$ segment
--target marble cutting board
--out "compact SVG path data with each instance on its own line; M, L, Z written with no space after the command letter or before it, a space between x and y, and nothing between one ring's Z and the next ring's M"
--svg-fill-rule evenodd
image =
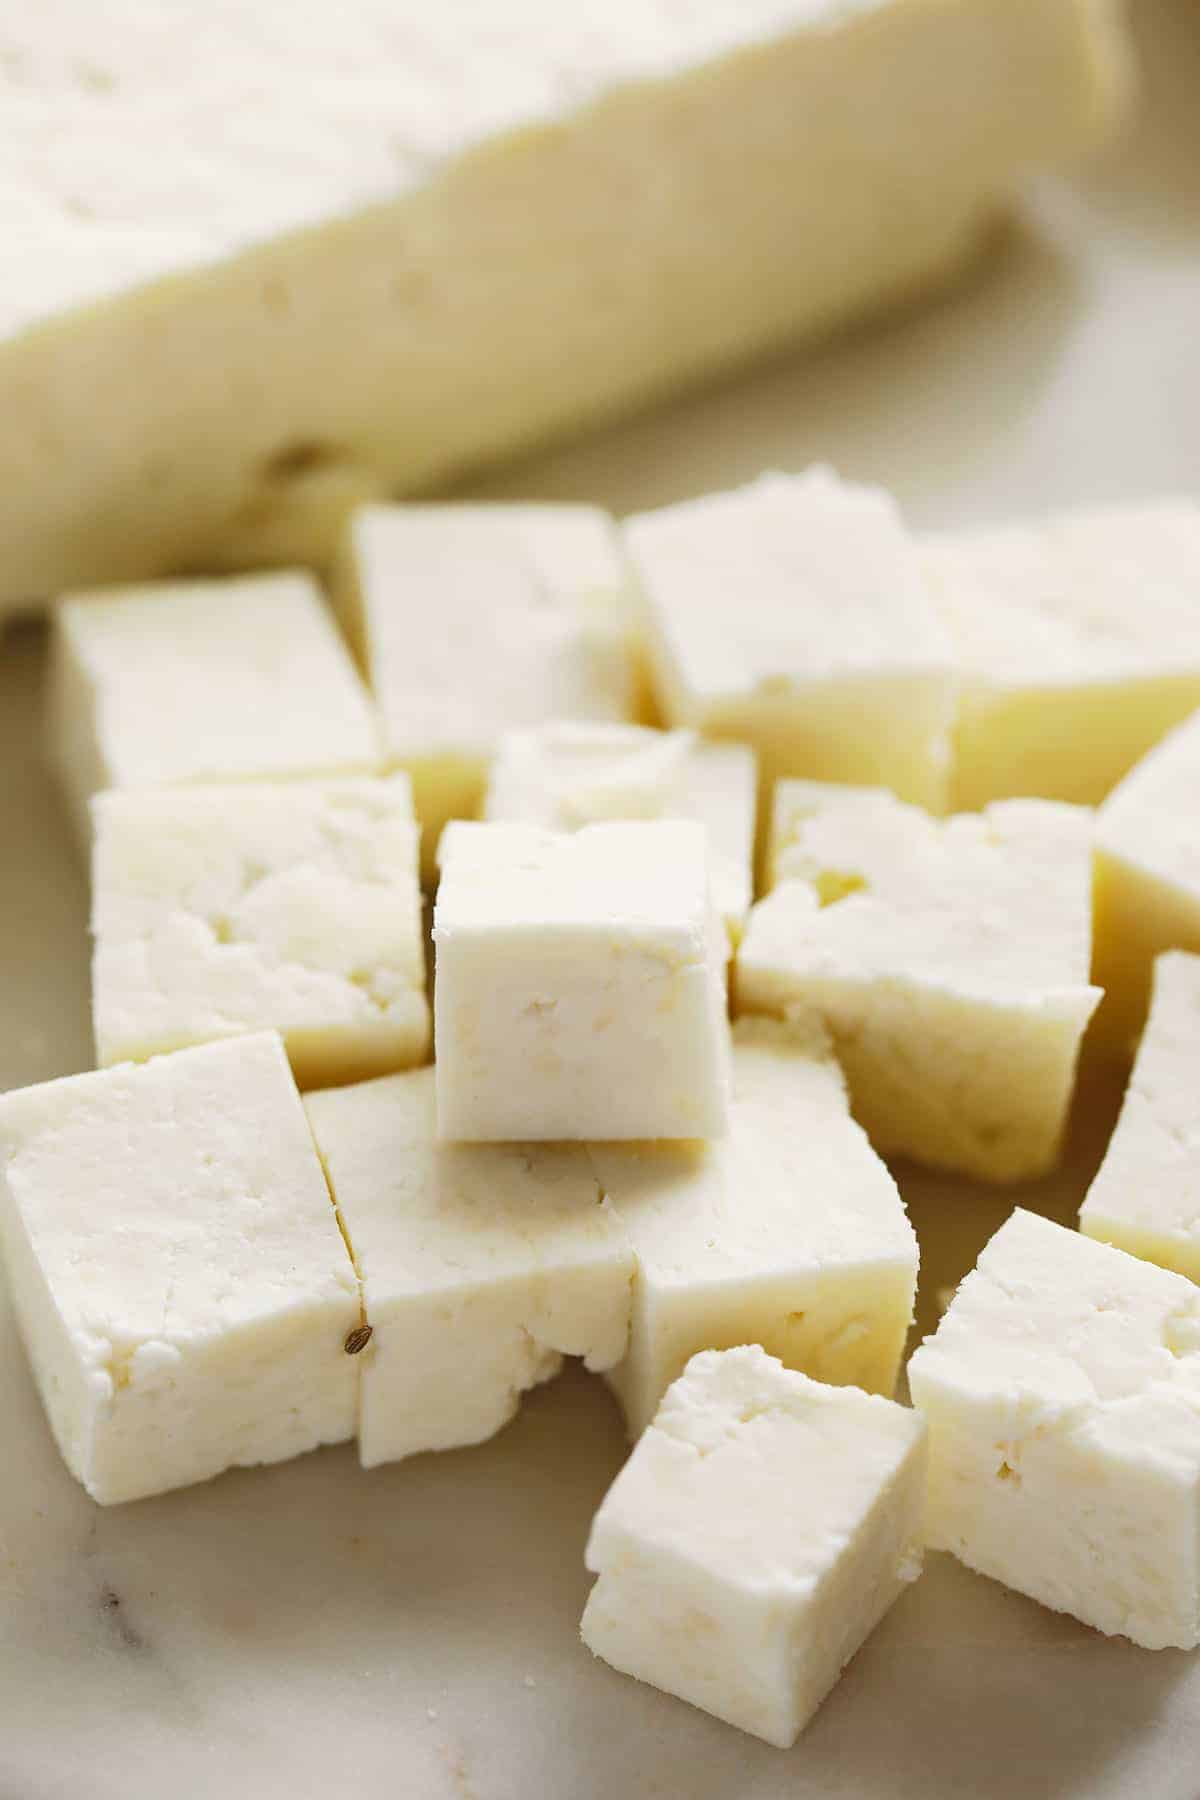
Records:
M776 1752L594 1663L577 1639L587 1524L624 1454L616 1413L601 1384L575 1371L530 1398L517 1421L490 1445L364 1473L346 1448L123 1508L96 1509L63 1471L45 1428L0 1286L0 1800L192 1800L192 1796L330 1796L330 1800L745 1800L999 1796L1192 1800L1200 1790L1200 1656L1147 1653L1093 1634L939 1558L874 1635L794 1752ZM822 457L850 476L887 481L919 524L949 524L1131 493L1200 488L1200 13L1191 0L1142 0L1138 17L1149 69L1143 121L1094 171L1038 193L1029 217L967 285L938 303L492 481L489 493L598 499L626 511ZM0 1088L88 1066L86 894L62 812L41 763L38 724L44 643L34 629L13 634L0 656ZM900 1170L923 1250L920 1330L1016 1198ZM1120 1094L1098 1070L1084 1081L1064 1171L1019 1197L1069 1222L1104 1143Z

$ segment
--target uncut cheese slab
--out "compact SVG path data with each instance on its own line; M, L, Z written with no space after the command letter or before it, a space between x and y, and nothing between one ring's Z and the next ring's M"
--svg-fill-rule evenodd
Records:
M1029 167L1072 154L1100 134L1123 88L1123 45L1111 10L1084 0L665 0L587 9L520 0L503 9L370 0L298 8L280 0L216 11L191 0L158 10L127 0L87 6L51 0L22 9L5 31L0 191L6 225L0 261L0 605L16 605L68 587L208 566L322 558L352 503L387 492L416 489L932 283L960 263Z

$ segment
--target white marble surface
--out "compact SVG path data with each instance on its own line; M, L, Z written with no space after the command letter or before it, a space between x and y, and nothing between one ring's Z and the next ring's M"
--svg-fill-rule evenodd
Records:
M623 1454L615 1413L602 1387L575 1372L530 1400L519 1420L491 1445L363 1474L345 1449L126 1508L97 1510L58 1465L2 1298L0 1302L0 1800L185 1800L208 1795L424 1800L777 1800L781 1795L872 1800L964 1795L1192 1800L1200 1789L1200 1659L1108 1642L938 1558L866 1647L794 1752L778 1753L594 1664L577 1641L587 1523ZM919 522L950 523L1078 499L1200 485L1200 14L1193 0L1140 0L1151 71L1150 106L1138 130L1086 180L1043 196L1037 229L1010 240L968 286L936 305L496 480L490 491L595 498L629 509L818 457L894 485ZM85 896L64 820L39 764L36 721L43 646L32 632L7 643L0 663L0 1087L87 1065ZM922 1320L1013 1200L908 1175L903 1178L923 1247ZM1099 1078L1083 1091L1069 1168L1032 1200L1068 1219L1110 1126L1115 1093Z

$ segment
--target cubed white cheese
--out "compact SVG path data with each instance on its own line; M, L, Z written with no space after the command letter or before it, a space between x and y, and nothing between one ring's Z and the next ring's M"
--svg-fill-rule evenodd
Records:
M470 465L588 421L929 284L962 262L1030 166L1073 153L1100 132L1124 83L1117 15L1085 0L715 0L612 0L602 8L513 0L502 9L387 0L148 8L136 0L43 0L12 13L4 40L10 92L0 132L5 231L0 248L0 604L26 602L82 583L155 577L179 568L322 559L355 502L444 480Z
M98 1502L122 1502L207 1478L229 1467L271 1462L354 1436L358 1372L343 1343L360 1319L359 1290L279 1036L262 1033L180 1052L148 1063L78 1075L0 1096L0 1237L16 1313L55 1438L70 1469Z
M177 582L69 597L56 608L50 702L50 752L73 809L83 843L89 839L88 801L97 790L254 778L277 779L370 772L379 762L374 711L313 579L300 573L221 580Z
M880 490L846 485L824 468L798 476L767 475L745 488L634 517L626 526L626 542L639 586L653 683L666 722L752 745L765 784L786 776L889 786L904 798L938 809L942 803L954 696L950 648L926 590L916 549L891 498Z
M711 905L705 831L695 822L640 822L595 824L570 835L522 825L455 823L443 837L441 881L434 918L436 1069L440 1136L447 1139L689 1138L721 1135L728 1125L729 1045L724 979L727 939Z
M688 731L661 732L634 725L556 723L535 730L507 733L500 741L490 776L484 810L487 820L520 822L569 831L594 822L678 817L694 819L707 828L714 903L736 943L753 897L756 778L753 752L741 745L700 742Z
M912 1397L930 1425L930 1473L926 1530L929 1546L951 1551L969 1566L1106 1633L1124 1635L1149 1648L1197 1646L1200 1634L1200 1291L1190 1281L1019 1209L990 1241L937 1328L908 1365Z
M1089 986L1091 814L1083 809L1031 799L997 803L982 813L939 821L882 793L799 783L781 783L775 808L772 867L778 886L752 909L734 975L738 1005L754 1012L811 1011L826 1023L847 1073L854 1110L878 1148L995 1181L1028 1177L1050 1168L1059 1150L1082 1034L1100 995Z
M1174 947L1200 953L1200 715L1199 711L1167 737L1130 772L1097 813L1096 832L1094 976L1107 995L1098 1020L1103 1042L1128 1052L1146 1016L1155 956Z
M1080 511L1046 521L931 540L922 552L934 599L954 645L962 681L954 742L953 805L973 811L997 798L1024 794L1095 805L1162 736L1200 704L1200 506L1189 500L1162 500Z
M782 1748L792 1744L863 1641L921 1568L920 1525L926 1438L919 1416L880 1397L815 1383L752 1346L698 1354L672 1388L597 1512L587 1547L587 1567L598 1576L584 1611L581 1635L590 1649L609 1663Z
M843 1079L820 1029L745 1018L734 1029L734 1096L729 1136L708 1144L593 1145L592 1164L632 1241L637 1260L629 1354L610 1374L633 1437L649 1423L665 1391L695 1352L753 1342L813 1377L891 1395L912 1312L918 1262L917 1243L894 1181L849 1115Z
M498 738L506 730L560 718L623 720L633 716L637 687L631 601L615 529L607 513L581 505L371 506L354 515L334 582L340 609L377 699L385 757L410 773L426 848L426 873L432 875L437 841L446 822L478 813Z
M513 1416L524 1390L555 1375L564 1355L580 1356L590 1368L606 1368L623 1356L627 1340L633 1258L625 1234L601 1194L582 1147L562 1145L448 1145L437 1142L432 1069L307 1096L308 1113L361 1279L371 1342L363 1354L359 1446L366 1467L420 1452L476 1443L493 1435Z
M1160 956L1155 965L1152 1005L1116 1130L1080 1213L1080 1229L1088 1234L1200 1282L1200 957L1174 951Z
M424 1061L430 1036L417 838L407 777L109 791L93 800L93 1012L98 1063L104 1066L243 1032L277 1028L302 1086L355 1080Z

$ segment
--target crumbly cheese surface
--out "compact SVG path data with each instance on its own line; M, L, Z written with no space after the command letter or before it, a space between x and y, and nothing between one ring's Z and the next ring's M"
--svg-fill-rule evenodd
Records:
M430 1040L416 826L406 776L377 779L110 791L93 802L93 1009L98 1062L103 1066L242 1032L279 1029L301 1086L347 1081L424 1061Z
M756 784L754 754L744 746L698 741L691 731L654 731L642 726L559 722L533 730L508 733L500 741L490 775L484 811L487 820L530 823L561 831L608 820L691 818L707 830L714 902L735 942L753 897L752 870L755 826Z
M744 740L756 750L765 779L787 776L891 785L906 798L936 807L941 802L953 698L950 648L929 599L916 550L889 495L839 481L830 471L815 467L802 476L769 475L742 489L636 517L626 525L626 541L640 588L651 664L659 702L669 723Z
M314 580L304 573L285 574L171 583L67 597L56 610L51 699L51 751L85 833L87 800L102 788L370 772L379 762L374 712Z
M1155 963L1152 1004L1116 1129L1080 1213L1080 1229L1088 1234L1200 1282L1200 957L1172 951Z
M623 0L598 11L520 0L499 16L482 0L432 10L411 0L350 0L334 11L273 1L214 9L189 0L150 12L135 0L45 0L0 27L0 198L7 227L0 253L0 604L22 604L82 583L156 577L177 568L325 560L355 503L444 481L469 465L570 428L934 281L962 263L1030 165L1071 154L1098 135L1124 83L1117 22L1086 0L963 0L948 10L909 0ZM973 105L929 108L929 67Z
M598 508L568 505L371 506L356 514L349 527L335 585L342 613L375 692L387 760L410 770L426 841L427 871L442 828L451 818L473 817L482 802L489 764L502 732L561 718L624 720L635 707L635 671L627 581L612 520Z
M437 1083L440 1133L448 1140L691 1137L722 1135L728 1122L729 1054L724 978L727 940L711 904L705 830L687 821L593 824L571 835L522 825L455 823L443 837L441 882L434 916Z
M909 1362L910 1388L930 1427L930 1477L926 1530L930 1546L953 1551L966 1564L1106 1633L1124 1635L1149 1648L1200 1644L1200 1561L1197 1554L1200 1481L1200 1291L1190 1281L1019 1209L990 1242L932 1336Z
M894 1181L849 1114L843 1079L820 1029L745 1018L734 1027L734 1095L729 1136L708 1144L593 1145L592 1165L633 1244L637 1259L629 1353L610 1375L634 1437L650 1422L664 1393L695 1352L752 1342L813 1377L891 1395L911 1315L917 1272L917 1243Z
M424 1451L475 1443L493 1435L514 1414L523 1391L557 1373L563 1355L580 1356L590 1368L608 1368L624 1354L628 1334L633 1256L624 1230L603 1197L580 1146L515 1144L449 1145L437 1142L433 1070L420 1071L307 1096L308 1113L363 1285L364 1307L374 1335L361 1360L360 1456L366 1466Z
M1163 740L1126 777L1096 814L1096 914L1095 977L1107 994L1100 1018L1106 1042L1128 1048L1144 1021L1149 1000L1154 957L1174 947L1200 953L1200 812L1196 804L1200 786L1200 711Z
M622 1671L660 1687L782 1748L792 1743L883 1613L920 1571L920 1505L924 1471L924 1429L912 1412L854 1389L825 1387L783 1366L756 1346L696 1355L674 1385L603 1502L589 1534L586 1565L598 1577L583 1614L582 1635L589 1648Z
M955 648L963 684L955 733L954 804L967 810L1008 795L1025 794L1096 804L1157 740L1200 704L1200 506L1189 499L1164 499L1075 512L1031 525L1018 525L930 540L922 550L934 600Z
M354 1434L357 1378L342 1341L359 1320L358 1288L280 1039L259 1034L0 1095L0 1236L17 1314L54 1435L69 1467L98 1502L119 1502L205 1479L228 1467L281 1460Z
M752 1012L812 1011L828 1025L848 1076L855 1109L877 1146L991 1179L1013 1179L1045 1170L1055 1159L1070 1096L1081 1035L1099 996L1089 985L1091 815L1081 808L1029 800L996 803L983 813L937 821L886 794L797 782L780 784L774 811L771 864L776 886L751 912L735 970L738 1004Z

